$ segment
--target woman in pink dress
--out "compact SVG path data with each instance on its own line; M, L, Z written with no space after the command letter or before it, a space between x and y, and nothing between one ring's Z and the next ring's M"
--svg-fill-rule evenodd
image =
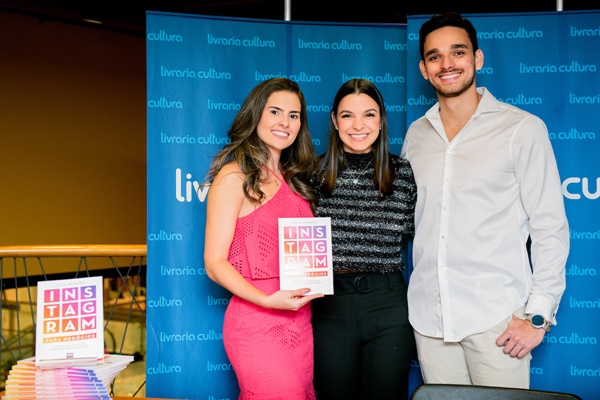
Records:
M278 217L312 217L316 197L309 183L310 175L318 161L309 133L305 99L297 83L285 78L275 78L260 83L248 95L228 131L230 141L214 159L206 176L210 187L207 203L204 261L208 276L233 294L225 314L223 330L223 338L225 349L236 375L240 389L240 400L258 399L263 400L315 400L313 384L313 343L310 302L323 294L308 294L309 289L279 290Z

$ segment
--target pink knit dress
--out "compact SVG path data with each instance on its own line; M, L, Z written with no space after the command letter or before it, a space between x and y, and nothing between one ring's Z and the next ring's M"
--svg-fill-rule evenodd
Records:
M258 399L263 400L315 400L313 384L313 340L310 303L295 311L265 309L233 295L227 308L224 319L223 338L225 349L236 375L240 389L240 400ZM295 194L283 180L279 191L267 202L248 215L238 219L228 258L234 267L253 285L267 294L275 293L279 288L278 217L313 217L309 203Z

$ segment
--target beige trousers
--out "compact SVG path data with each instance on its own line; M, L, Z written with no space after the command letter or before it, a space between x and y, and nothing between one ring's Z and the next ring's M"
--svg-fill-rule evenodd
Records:
M488 386L523 388L529 389L530 384L530 367L531 353L520 359L504 353L503 348L496 345L496 340L508 326L512 316L510 316L486 332L472 335L458 342L444 342L443 339L424 336L415 331L415 336L421 372L425 383L468 384ZM516 317L524 318L524 307L514 313Z

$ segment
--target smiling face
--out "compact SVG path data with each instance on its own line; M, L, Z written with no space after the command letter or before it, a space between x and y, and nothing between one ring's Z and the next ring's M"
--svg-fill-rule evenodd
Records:
M471 88L475 89L474 85L476 73L483 66L483 54L481 50L474 51L467 32L463 29L451 26L447 26L436 30L428 34L424 43L424 61L420 61L420 70L424 78L430 81L440 97L457 97Z
M258 136L267 146L271 152L281 153L282 150L292 145L296 138L301 127L301 104L300 100L296 94L288 91L278 91L272 93L269 97L263 110L257 129Z
M371 151L371 146L379 136L381 121L380 109L378 105L368 94L350 94L344 97L339 103L337 115L331 114L333 123L337 130L345 151L352 153L367 153Z

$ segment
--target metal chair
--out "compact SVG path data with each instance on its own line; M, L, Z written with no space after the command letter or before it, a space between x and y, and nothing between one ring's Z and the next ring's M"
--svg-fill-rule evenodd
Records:
M413 391L410 400L583 400L578 396L573 394L529 389L524 389L468 385L434 384L422 384Z

